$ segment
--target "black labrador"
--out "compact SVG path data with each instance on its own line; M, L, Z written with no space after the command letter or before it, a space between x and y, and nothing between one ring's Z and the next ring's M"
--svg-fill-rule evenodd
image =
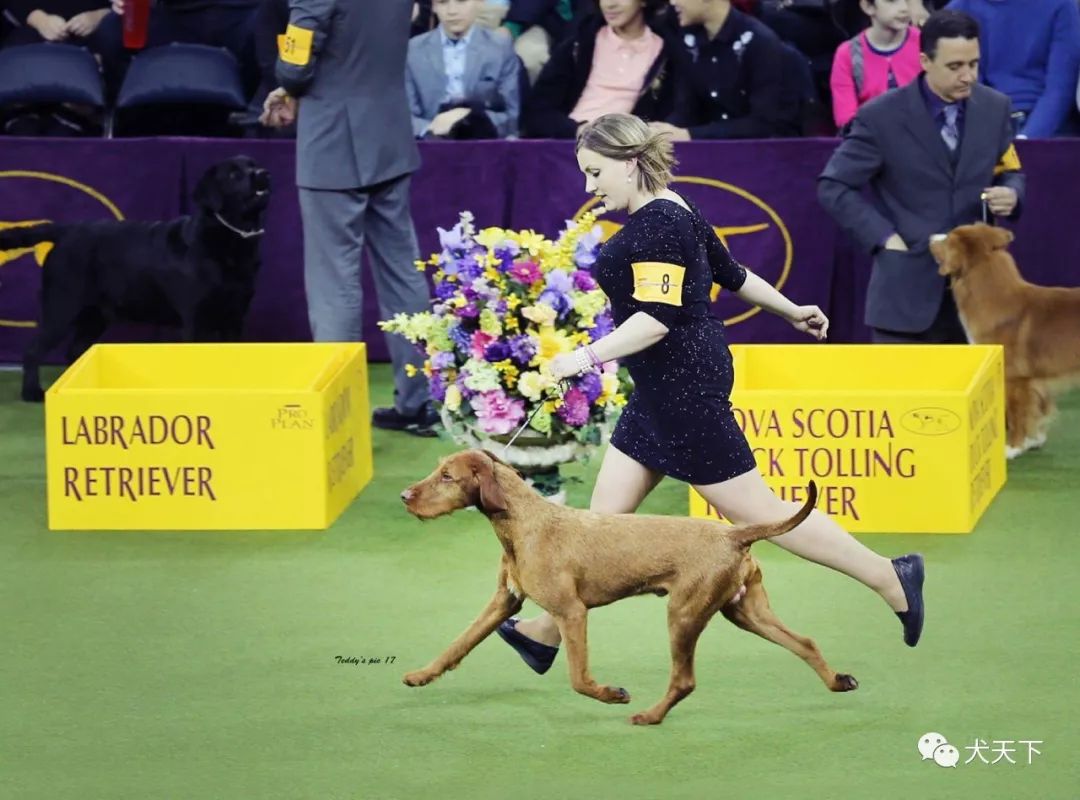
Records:
M106 221L75 224L46 224L0 231L0 250L27 248L46 241L54 244L42 268L41 321L36 335L24 353L22 399L38 403L44 398L39 375L41 360L69 336L68 361L73 361L98 340L113 320L180 327L182 341L239 341L261 260L260 244L270 192L269 174L248 157L238 156L212 166L198 181L193 198L197 208L193 215L162 222Z

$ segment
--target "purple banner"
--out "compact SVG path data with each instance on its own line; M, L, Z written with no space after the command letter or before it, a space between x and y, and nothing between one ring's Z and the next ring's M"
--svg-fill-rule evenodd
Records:
M48 140L0 139L0 226L37 220L72 221L113 218L165 220L190 211L190 193L203 170L215 161L239 153L250 155L272 172L274 187L264 244L264 263L244 336L254 342L310 339L302 273L302 230L294 181L294 142L288 141L163 139L151 140ZM679 144L676 188L699 204L736 258L782 288L795 302L819 304L830 317L832 342L863 342L869 338L861 317L868 275L868 259L856 255L816 200L815 179L837 143L833 140L776 140ZM452 227L462 209L472 211L479 227L529 228L552 237L590 201L569 142L427 143L422 146L423 166L413 182L412 206L423 258L437 248L436 227ZM1018 144L1028 181L1027 204L1013 250L1027 279L1047 285L1077 285L1076 265L1080 263L1080 238L1070 234L1080 217L1080 192L1052 192L1049 185L1080 186L1080 139ZM17 362L36 322L40 268L33 253L8 260L0 253L0 362ZM783 321L721 295L716 312L729 322L732 342L800 342L803 338ZM376 327L378 312L371 277L365 273L364 331L373 360L386 360L385 340ZM125 326L110 330L107 340L171 341L177 332ZM614 231L626 218L618 214L600 218L607 231Z

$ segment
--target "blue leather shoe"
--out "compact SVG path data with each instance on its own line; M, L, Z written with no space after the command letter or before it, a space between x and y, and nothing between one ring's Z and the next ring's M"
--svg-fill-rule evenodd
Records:
M904 592L908 607L907 611L895 612L903 624L904 642L911 647L915 647L921 636L924 620L924 606L922 592L925 574L924 561L920 554L910 554L891 560Z
M503 640L516 650L522 659L529 667L539 674L543 674L550 669L560 648L543 644L532 639L517 631L516 626L519 620L511 617L499 625L497 632Z

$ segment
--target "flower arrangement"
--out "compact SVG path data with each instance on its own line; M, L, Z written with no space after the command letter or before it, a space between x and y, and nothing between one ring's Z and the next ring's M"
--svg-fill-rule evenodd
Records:
M472 214L466 211L451 230L438 229L441 251L416 266L432 274L435 297L431 310L379 322L384 331L399 334L420 347L427 356L422 370L449 434L459 445L490 448L518 467L548 467L548 486L536 481L539 490L558 490L562 479L551 477L551 466L587 457L606 437L626 400L629 384L613 363L558 384L547 371L552 357L591 343L614 330L608 300L591 274L600 242L600 229L591 213L569 222L554 242L531 230L512 231L494 227L476 231ZM528 419L528 426L514 446L503 452L503 446Z

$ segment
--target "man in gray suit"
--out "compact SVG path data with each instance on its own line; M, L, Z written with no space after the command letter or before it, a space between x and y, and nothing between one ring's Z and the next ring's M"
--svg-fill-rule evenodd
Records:
M992 216L1016 219L1024 193L1024 179L1013 143L1009 98L978 83L979 27L971 16L950 10L932 13L921 32L923 74L917 81L882 95L861 108L849 132L819 176L818 199L840 225L863 248L874 256L864 315L876 342L963 343L967 341L950 291L929 250L931 236L983 219L983 198ZM873 203L860 196L864 186L871 188Z
M315 341L356 341L362 338L361 256L367 244L382 318L422 311L429 307L429 292L424 274L415 268L419 253L409 205L410 175L419 167L419 155L412 133L404 79L411 4L405 0L290 0L289 25L280 40L276 74L281 87L267 97L263 118L268 125L288 124L297 117L297 180L304 233L305 286L311 327ZM373 425L430 436L438 415L430 405L426 381L407 377L405 365L422 366L423 356L399 335L387 337L395 374L395 407L374 410Z
M439 28L410 39L406 69L406 87L412 114L413 132L416 137L478 138L506 138L517 136L520 107L520 63L510 38L475 24L483 0L434 0L433 9L440 22Z

